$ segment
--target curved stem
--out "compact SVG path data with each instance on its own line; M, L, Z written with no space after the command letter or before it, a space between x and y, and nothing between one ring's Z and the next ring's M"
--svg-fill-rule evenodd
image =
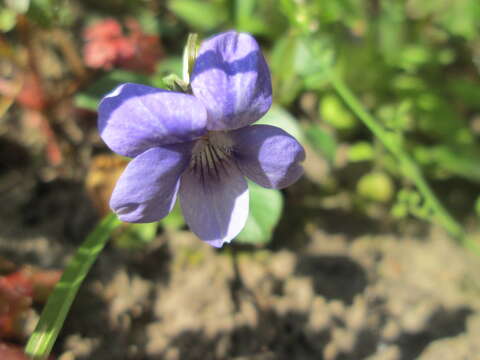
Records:
M462 226L451 216L438 199L426 181L420 169L411 157L404 149L396 136L383 128L370 113L368 113L358 99L342 80L338 75L332 75L331 79L331 83L338 94L349 107L354 114L360 119L395 157L401 165L405 175L414 183L418 190L422 195L427 205L433 212L437 222L456 238L465 246L480 255L480 245L465 236Z

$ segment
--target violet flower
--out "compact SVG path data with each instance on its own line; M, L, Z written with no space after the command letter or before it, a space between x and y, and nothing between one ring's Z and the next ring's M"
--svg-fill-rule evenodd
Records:
M99 107L99 130L103 140L115 153L133 158L117 182L109 204L122 221L138 223L159 221L171 211L178 195L186 223L198 237L217 248L232 240L244 227L249 213L249 193L246 178L268 188L283 188L295 182L304 173L300 163L305 157L303 148L294 138L280 128L267 125L251 125L269 110L272 100L271 79L269 69L255 39L248 34L231 31L211 37L202 43L191 76L191 94L169 91L132 83L122 84L103 98Z

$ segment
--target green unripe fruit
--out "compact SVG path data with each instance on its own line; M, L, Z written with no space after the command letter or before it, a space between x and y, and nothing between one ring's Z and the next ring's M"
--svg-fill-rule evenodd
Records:
M380 202L386 202L390 201L393 195L394 191L394 185L390 177L386 174L382 172L371 172L361 177L357 184L357 193L361 196L369 200Z
M319 110L322 120L329 124L335 128L343 131L352 130L357 125L357 121L351 113L346 109L341 100L337 97L333 95L327 95L322 98Z

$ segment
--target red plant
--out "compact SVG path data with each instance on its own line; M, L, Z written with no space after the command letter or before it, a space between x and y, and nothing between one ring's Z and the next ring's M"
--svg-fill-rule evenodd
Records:
M83 36L86 43L83 50L84 61L89 67L109 70L115 67L123 68L148 73L154 72L155 68L155 63L162 57L163 53L158 36L145 34L137 21L129 18L126 22L126 26L129 31L127 35L125 35L119 22L113 19L106 19L89 26L85 30Z
M45 94L40 82L39 78L31 72L26 72L24 76L22 87L19 93L17 94L16 99L19 104L28 109L39 111L44 110L46 107L48 102Z
M60 277L62 272L54 270L41 270L32 268L26 266L15 272L5 276L0 276L0 338L18 338L22 336L22 331L20 327L22 318L29 309L34 301L40 302L44 302Z
M0 359L5 360L29 360L29 359L24 353L22 348L18 346L9 344L2 342L0 342Z

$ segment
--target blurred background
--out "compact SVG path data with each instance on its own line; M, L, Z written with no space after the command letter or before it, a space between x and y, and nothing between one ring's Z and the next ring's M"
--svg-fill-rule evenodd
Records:
M339 360L480 359L480 258L454 241L435 220L433 213L394 157L351 111L330 81L333 74L342 79L388 134L392 134L420 167L437 197L461 224L472 241L480 245L480 5L479 0L142 0L0 0L0 359L24 360L21 350L53 285L73 252L108 209L108 201L113 185L128 161L111 153L101 141L96 126L96 108L101 97L122 82L135 82L163 88L165 75L181 73L183 47L190 31L203 38L228 29L249 32L259 41L272 71L274 106L260 122L280 126L298 138L306 148L305 175L299 182L282 192L251 186L251 214L246 228L232 245L216 251L189 233L178 208L160 223L122 226L104 251L80 291L53 353L52 359L188 359L314 359Z

